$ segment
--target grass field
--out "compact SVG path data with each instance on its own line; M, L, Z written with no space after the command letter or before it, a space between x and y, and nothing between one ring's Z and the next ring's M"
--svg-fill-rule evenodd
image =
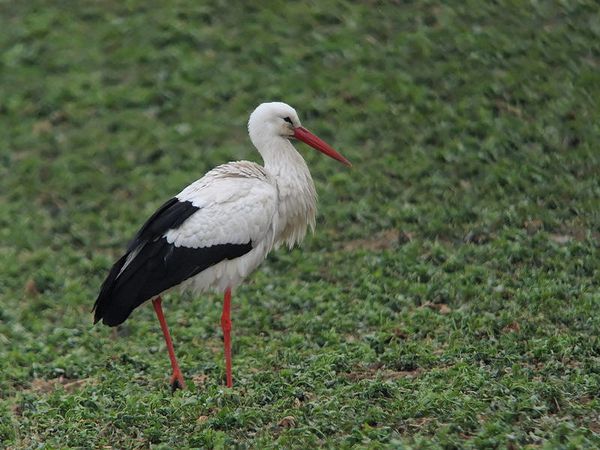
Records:
M547 2L273 2L260 8L244 3L178 1L163 7L144 2L0 1L0 448L114 447L119 448L227 447L516 448L597 448L600 444L600 146L600 9L595 1ZM234 159L259 160L246 135L246 117L259 102L280 99L296 107L303 122L355 163L352 171L300 144L321 195L317 231L298 250L275 252L233 297L234 390L225 389L219 294L200 297L172 293L164 301L188 389L171 394L168 388L169 362L151 306L143 306L118 330L93 325L90 310L106 272L148 214L214 165Z

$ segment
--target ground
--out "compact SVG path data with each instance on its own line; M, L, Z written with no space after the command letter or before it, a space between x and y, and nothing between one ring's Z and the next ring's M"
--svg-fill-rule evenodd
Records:
M240 2L94 2L0 2L0 332L0 448L114 447L119 448L227 447L512 448L592 448L600 446L600 265L598 255L600 236L600 11L595 1L550 2L331 2L269 2L260 7ZM304 123L354 162L351 170L301 144L321 197L317 231L298 249L276 251L233 297L234 389L225 389L219 295L169 294L163 303L189 389L170 394L167 353L150 305L144 305L118 330L92 324L91 308L106 272L145 218L163 202L216 164L236 159L260 160L246 135L246 117L260 101L283 100L296 107Z

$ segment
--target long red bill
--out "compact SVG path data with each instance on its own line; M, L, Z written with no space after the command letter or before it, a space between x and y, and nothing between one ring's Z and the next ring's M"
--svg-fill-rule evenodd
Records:
M345 158L328 144L312 133L304 127L298 127L294 129L294 137L299 140L307 144L317 150L349 167L352 167L352 164Z

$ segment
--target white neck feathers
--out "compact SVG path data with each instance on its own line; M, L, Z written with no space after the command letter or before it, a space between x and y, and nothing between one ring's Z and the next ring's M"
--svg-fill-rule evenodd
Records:
M315 224L317 196L313 181L308 168L304 160L289 140L279 136L272 139L254 142L264 161L265 170L273 177L277 185L279 196L278 210L279 214L279 228L276 234L276 246L285 243L290 247L302 241L308 229L314 230Z

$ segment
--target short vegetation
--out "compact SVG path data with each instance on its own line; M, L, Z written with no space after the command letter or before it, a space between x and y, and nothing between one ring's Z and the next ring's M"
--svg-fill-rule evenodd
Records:
M0 448L114 447L119 448L445 448L597 448L600 444L600 314L600 11L595 1L404 2L315 2L136 2L0 2ZM160 204L215 165L234 159L260 160L245 132L247 116L259 102L280 99L296 107L304 123L355 163L351 171L300 144L314 176L321 200L317 230L300 249L276 251L235 295L233 312L234 390L225 389L219 295L168 294L163 302L189 389L171 394L168 386L169 364L159 327L149 304L142 307L118 330L93 324L90 310L105 274L139 226Z

